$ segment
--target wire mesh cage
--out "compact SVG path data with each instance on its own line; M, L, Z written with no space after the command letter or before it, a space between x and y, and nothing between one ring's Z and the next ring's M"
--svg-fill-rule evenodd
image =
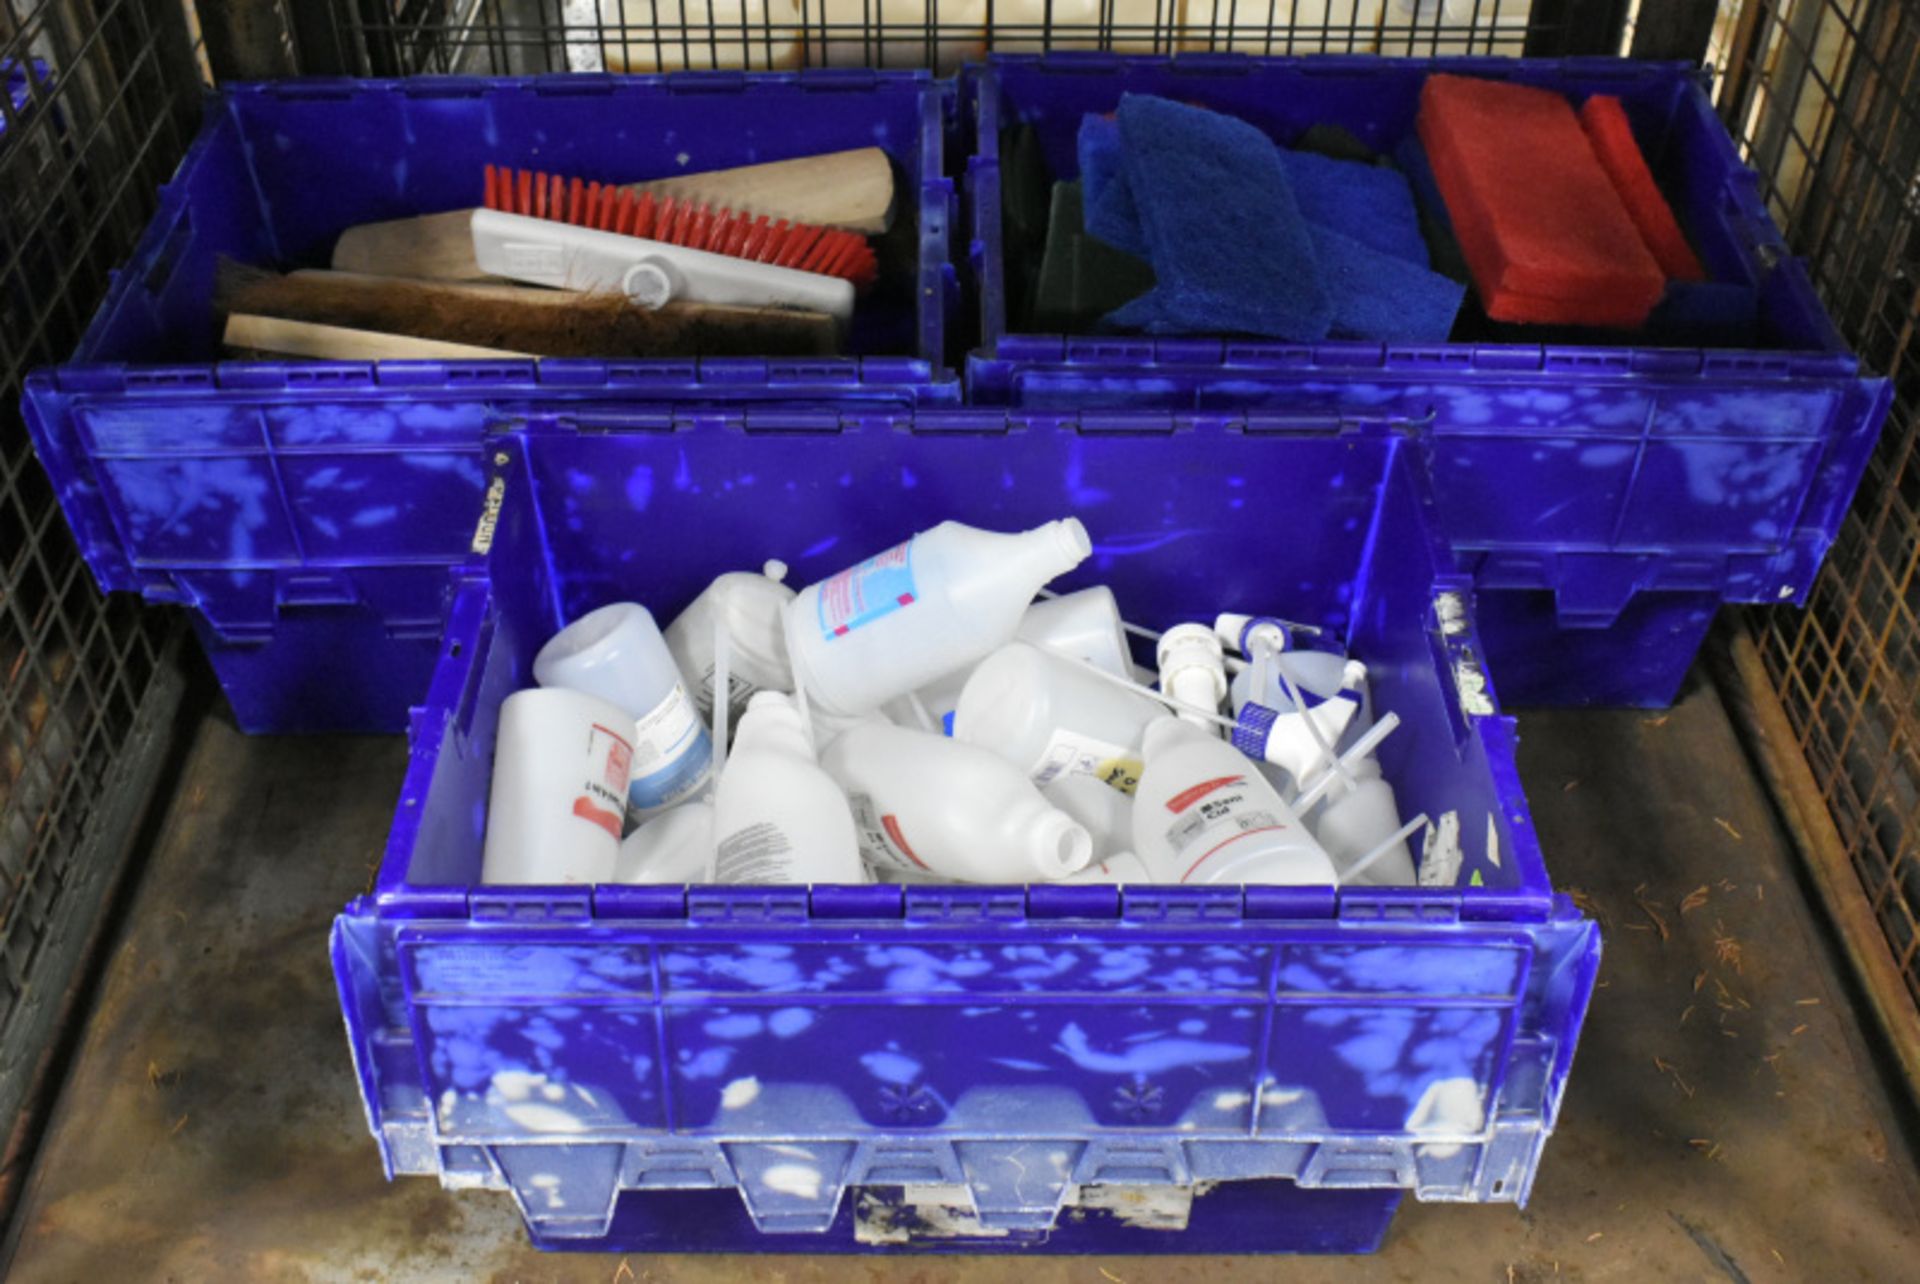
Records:
M177 699L178 681L171 664L176 621L129 598L104 600L75 548L54 493L34 456L19 409L20 384L28 369L64 360L153 211L157 191L193 136L200 88L179 0L8 0L0 6L0 369L0 1117L14 1120L58 1022L60 1002L74 977L115 864L95 845L137 806L138 785L162 746L142 733L165 692Z
M990 52L1081 50L1156 53L1233 51L1266 55L1318 53L1550 55L1601 51L1618 35L1627 6L1622 0L383 0L333 0L331 40L344 52L347 70L376 75L440 72L519 74L572 70L778 69L807 66L933 67L945 71Z
M1895 380L1896 406L1806 610L1759 610L1752 621L1765 667L1914 1003L1920 1005L1920 454L1920 377L1913 338L1920 313L1920 243L1915 236L1920 197L1920 16L1911 5L1865 0L1749 0L1721 57L1723 111L1741 138L1794 251L1803 255L1836 320L1866 361Z
M1920 198L1920 12L1894 0L1362 0L333 0L325 17L306 20L309 46L330 48L341 70L366 74L762 69L831 65L952 67L990 52L1093 49L1126 52L1559 55L1621 52L1706 54L1720 106L1794 251L1804 256L1827 304L1866 364L1895 378L1900 400L1807 610L1763 609L1753 615L1767 669L1910 993L1920 1003L1920 522L1920 376L1909 357L1920 311L1914 231Z
M0 0L0 1111L14 1118L49 1042L112 873L87 847L127 811L161 746L147 731L177 695L177 620L126 598L102 599L74 546L16 409L24 373L65 359L143 228L197 124L201 78L193 0ZM1909 358L1920 310L1915 228L1920 192L1920 11L1896 0L1724 0L1719 5L1673 4L1705 16L1719 102L1796 254L1802 254L1836 319L1868 364L1896 379L1900 401L1807 609L1755 612L1762 659L1914 1002L1920 1005L1920 372ZM1667 10L1629 0L326 0L261 0L288 25L301 71L381 76L851 66L952 68L988 53L1060 50L1190 53L1558 56L1622 51Z

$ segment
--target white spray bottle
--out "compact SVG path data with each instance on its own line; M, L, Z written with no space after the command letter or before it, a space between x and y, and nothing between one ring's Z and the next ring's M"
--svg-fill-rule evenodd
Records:
M1207 713L1217 713L1229 690L1221 642L1213 630L1198 624L1180 624L1169 630L1157 642L1158 685L1163 693ZM1214 723L1196 715L1182 715L1185 720L1215 736Z
M1314 652L1282 652L1277 648L1286 641L1283 630L1261 628L1259 623L1245 634L1253 663L1233 683L1236 703L1234 745L1246 755L1282 767L1297 789L1316 768L1332 761L1343 736L1362 714L1368 702L1365 665L1336 655ZM1317 686L1310 692L1294 675L1309 656L1312 662L1306 666ZM1242 684L1254 696L1241 698Z

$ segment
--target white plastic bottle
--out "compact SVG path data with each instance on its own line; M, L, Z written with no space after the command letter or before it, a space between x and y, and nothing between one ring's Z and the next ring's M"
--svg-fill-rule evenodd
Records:
M1313 819L1313 832L1346 882L1346 870L1392 837L1402 826L1395 793L1371 758L1365 758L1352 769L1355 782L1351 787L1343 781L1333 785ZM1403 840L1375 859L1351 879L1358 885L1412 886L1416 881L1416 871L1408 846Z
M1134 849L1160 883L1321 885L1336 882L1332 860L1250 761L1226 743L1170 715L1151 723L1144 738L1145 766L1134 801L1133 823Z
M1054 881L1079 871L1092 859L1092 840L1085 827L1051 804L1020 771L989 751L941 735L865 722L847 731L826 751L822 764L846 791L856 819L862 854L874 867L911 869L970 883Z
M1020 534L997 534L947 521L802 591L785 611L785 629L795 681L804 681L813 704L831 713L848 715L866 712L968 665L1010 639L1038 588L1084 561L1093 545L1079 520L1067 517Z
M1129 793L1138 777L1140 740L1148 724L1164 712L1163 707L1147 696L1131 694L1102 680L1077 663L1024 642L1012 642L981 661L963 688L953 721L953 738L989 749L1022 770L1034 784L1043 786L1066 775L1087 775Z
M1043 797L1085 827L1092 840L1095 861L1104 859L1112 854L1130 848L1132 840L1132 800L1129 795L1088 775L1066 774L1041 788Z
M534 676L541 686L566 688L596 695L626 710L637 723L628 799L630 810L636 817L647 817L692 795L706 782L712 763L712 742L652 615L643 606L628 602L604 606L576 620L542 646L533 663Z
M509 695L500 707L485 828L481 882L491 884L589 884L607 881L616 866L625 811L625 788L630 775L632 720L618 705L579 691L527 689Z
M731 572L719 576L665 628L664 637L680 672L690 682L694 701L703 721L712 719L716 624L725 627L729 644L728 667L730 698L729 725L738 727L748 701L757 689L790 692L793 684L784 635L784 608L796 595L783 581L788 567L776 560L767 561L761 573Z
M1202 624L1178 624L1163 635L1157 645L1158 684L1160 690L1168 696L1211 714L1217 714L1229 690L1225 672L1223 649L1213 630ZM1194 715L1182 714L1183 719L1215 736L1219 734L1213 722Z
M678 884L710 881L714 854L714 812L711 803L697 799L684 802L651 818L622 841L611 881L629 884Z
M1034 601L1023 614L1015 635L1017 640L1026 641L1051 652L1076 658L1121 678L1134 679L1131 655L1117 603L1109 587L1095 586L1069 594ZM915 694L935 724L948 728L961 692L975 665L970 663L931 682ZM900 725L917 725L907 719L895 717Z
M790 696L760 691L750 701L716 791L714 807L714 881L724 884L823 883L866 883L867 879L846 797L817 761Z
M1151 872L1139 857L1130 851L1120 850L1090 864L1083 870L1061 881L1074 884L1140 884L1154 882Z
M1118 677L1132 678L1132 657L1119 607L1111 589L1103 585L1033 602L1023 616L1016 635L1021 640L1078 658Z

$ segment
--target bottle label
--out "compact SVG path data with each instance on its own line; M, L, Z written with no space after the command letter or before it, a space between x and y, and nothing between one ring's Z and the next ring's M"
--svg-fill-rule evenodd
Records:
M831 641L917 601L917 586L912 564L912 543L911 539L832 576L819 585L817 609L819 626L824 640Z
M855 824L859 848L863 857L871 865L910 871L931 872L929 867L914 853L903 832L896 816L881 812L869 795L855 793L849 796L849 803Z
M626 788L630 775L633 750L628 741L617 733L599 724L593 724L587 743L581 788L571 807L572 814L608 831L616 840L621 839L626 799Z
M760 822L745 827L724 839L717 846L715 856L715 880L724 884L758 884L803 881L797 878L790 859L794 847L786 832L771 822Z
M690 794L704 779L712 758L711 740L683 686L676 682L666 697L638 721L628 793L629 806L638 811L650 811L675 803Z
M1288 827L1274 813L1251 801L1244 787L1247 778L1237 775L1203 781L1167 800L1165 806L1178 817L1164 833L1172 852L1180 858L1193 857L1179 880L1185 883L1204 862L1229 843L1256 833L1283 830Z
M1089 776L1130 797L1136 790L1143 765L1139 756L1124 747L1063 728L1056 728L1043 751L1027 773L1035 786L1044 786L1068 774Z

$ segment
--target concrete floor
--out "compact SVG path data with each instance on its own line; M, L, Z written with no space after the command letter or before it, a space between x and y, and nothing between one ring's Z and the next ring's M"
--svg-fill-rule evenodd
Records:
M1673 712L1559 712L1522 715L1522 767L1551 870L1605 925L1608 953L1563 1113L1528 1208L1405 1204L1382 1253L1367 1259L1174 1258L1022 1259L1018 1271L1029 1283L1355 1279L1438 1281L1912 1279L1920 1253L1920 1200L1913 1163L1783 839L1713 690L1697 686ZM398 739L245 739L217 712L201 722L178 795L150 857L8 1246L14 1281L427 1279L632 1281L1001 1280L1005 1259L633 1258L543 1256L528 1249L507 1195L444 1192L425 1178L386 1184L355 1092L327 961L325 934L335 909L365 886L381 849L405 754Z

